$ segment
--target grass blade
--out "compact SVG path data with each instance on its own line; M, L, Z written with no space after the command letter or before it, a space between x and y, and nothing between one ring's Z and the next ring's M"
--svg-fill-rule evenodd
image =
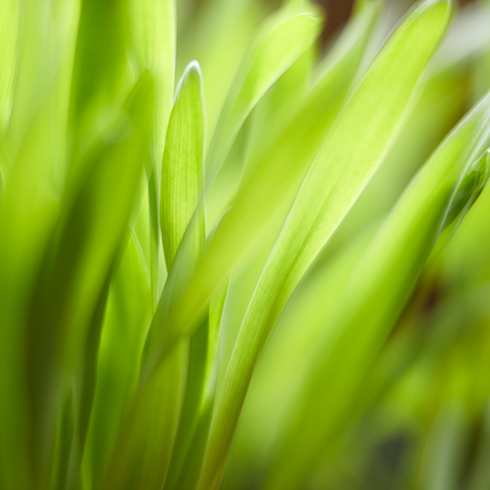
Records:
M147 169L149 176L149 193L150 245L151 259L150 270L152 282L152 289L155 305L158 294L160 273L160 248L159 213L161 166L169 117L171 112L174 92L176 56L176 0L131 0L130 5L133 48L136 55L139 71L148 69L152 75L155 86L155 93L152 132L152 155L151 168Z
M201 75L199 65L194 61L186 69L178 88L168 130L162 170L160 214L163 246L168 270L171 270L177 250L202 197L204 175L203 164L204 142L204 113ZM193 256L197 256L201 251L204 245L205 236L204 209L200 207L199 214L193 222L194 226L192 231L194 246Z
M17 64L20 45L20 23L21 5L19 1L15 0L9 0L2 3L2 14L0 17L0 47L2 54L0 62L0 135L4 133L9 121L13 96L14 82L17 69Z
M257 358L287 300L302 276L349 209L381 160L397 129L415 90L418 81L440 40L448 23L450 9L447 1L425 2L408 17L381 52L354 94L347 103L309 171L261 277L242 325L228 369L222 394L215 413L203 471L199 486L202 490L219 486L238 419Z
M102 470L107 463L117 435L118 426L137 390L138 370L146 332L151 318L151 298L149 274L140 246L134 234L130 232L129 241L121 262L111 282L107 310L101 337L97 373L97 383L86 449L84 456L84 481L89 482L98 481Z
M77 143L83 152L86 143L85 139L93 134L94 123L100 115L99 111L106 110L114 104L122 103L131 87L128 71L126 52L128 44L127 34L128 20L128 11L121 2L99 2L95 0L87 0L82 2L73 69L73 77L70 108L71 122L75 129L82 131L78 135Z
M190 490L196 487L205 453L206 446L215 399L217 368L217 359L219 332L224 306L228 289L227 287L211 301L209 316L191 339L188 378L182 416L172 458L171 470L164 488L169 489Z
M152 76L155 86L155 91L153 121L153 156L159 167L164 150L166 130L172 107L174 88L176 48L176 9L175 0L130 0L133 42L141 70L148 69Z
M311 6L311 12L307 12L291 7L284 8L265 22L246 54L234 81L231 87L209 149L206 167L206 185L209 186L218 173L225 160L242 125L256 104L278 78L313 44L319 33L321 22L320 14Z
M182 248L183 261L193 263L204 247L205 237L204 208L200 205L203 189L203 161L205 129L204 124L204 108L200 67L193 61L187 68L180 82L169 122L162 169L161 192L161 210L160 214L163 246L168 270L172 272L178 249ZM146 376L148 356L143 352L140 393L132 409L133 413L120 434L122 449L116 449L109 470L103 482L111 481L114 488L122 488L125 476L132 473L138 475L138 488L159 489L164 484L179 424L185 390L189 358L189 341L185 339L179 343L151 380ZM152 444L145 445L143 436L151 438ZM125 462L123 472L118 468L122 458ZM191 362L194 354L192 339L191 344ZM185 247L180 247L185 235ZM151 345L151 336L146 342ZM134 447L140 448L135 452Z
M448 224L451 209L456 206L461 211L451 218L456 224L462 210L477 197L489 174L488 156L479 157L490 141L490 96L486 97L449 136L415 178L389 216L352 275L331 317L329 329L334 329L335 335L320 340L310 369L308 385L303 392L294 422L286 435L267 488L290 488L310 470L316 453L329 438L334 438L345 426L355 405L356 395L364 375L382 346L389 332L402 310L438 237ZM478 182L468 194L468 182ZM328 420L323 416L328 409ZM381 304L373 298L382 298ZM440 239L445 241L443 233ZM459 205L464 199L464 206Z
M306 106L299 111L287 127L268 147L253 167L253 171L244 181L232 208L223 218L217 227L202 260L198 261L197 269L189 279L191 272L183 273L186 264L182 263L180 274L170 275L159 306L159 318L151 328L160 330L151 334L155 336L154 348L173 344L162 339L166 335L179 337L185 329L191 331L209 299L226 280L235 264L242 258L260 234L278 213L289 205L316 153L334 121L347 94L358 67L377 12L376 4L372 3L370 8L366 9L355 19L330 55L331 65L306 101ZM164 324L171 324L174 330L164 332Z
M38 276L34 283L26 321L28 361L28 381L32 404L35 409L32 414L32 437L33 451L40 466L47 466L44 459L49 457L53 434L53 423L65 388L63 373L74 374L80 365L82 353L86 346L87 334L114 263L137 190L137 186L143 169L142 163L148 141L148 118L151 114L152 84L149 75L145 72L129 97L126 107L127 120L122 125L123 133L117 134L122 140L107 145L90 155L82 181L68 190L63 204L66 211L59 221L45 252ZM86 221L87 226L79 226Z

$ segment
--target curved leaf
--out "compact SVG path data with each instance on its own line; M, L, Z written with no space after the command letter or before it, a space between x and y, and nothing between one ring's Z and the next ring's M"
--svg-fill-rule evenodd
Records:
M312 468L316 456L327 439L336 437L350 419L355 404L356 394L362 383L363 377L382 346L407 301L437 238L448 224L448 219L457 223L466 206L471 204L480 192L490 173L488 154L480 155L490 142L490 96L487 96L446 139L415 178L399 200L352 274L330 319L330 328L336 333L321 336L310 368L307 385L301 393L294 421L290 424L280 448L267 489L297 488L293 484ZM477 182L468 193L468 182ZM460 212L452 214L456 206Z
M202 80L199 65L193 61L186 69L178 88L174 105L169 123L166 145L163 159L161 189L160 214L163 246L168 270L170 270L178 248L202 197L204 175L203 164L204 142L204 113L202 91ZM193 221L193 238L195 250L192 252L197 256L203 248L205 239L204 218L204 211L201 206L198 217Z
M244 180L232 208L222 219L209 243L203 257L199 260L195 271L189 270L189 264L182 259L179 274L171 274L165 288L152 329L160 331L151 335L169 336L171 340L167 343L160 338L153 347L172 345L172 337L179 337L185 330L190 331L196 327L196 320L213 294L226 280L232 269L277 214L288 206L296 193L307 170L334 121L347 94L357 69L378 10L375 2L368 2L368 6L353 21L329 56L329 67L308 98L304 107L298 112L280 135L269 144ZM163 331L167 323L172 325L172 331Z
M148 69L152 76L155 86L153 121L153 136L152 140L153 156L159 168L164 149L168 121L171 112L174 88L176 48L176 0L131 0L130 5L133 43L141 69Z
M286 302L306 270L345 215L380 162L397 130L422 73L439 42L448 22L450 9L448 1L431 1L424 4L414 11L395 33L379 55L355 92L345 106L323 145L304 182L260 279L242 324L226 376L223 391L215 413L202 476L199 489L215 488L219 485L240 413L256 361Z
M283 8L280 12L270 17L261 28L246 54L230 90L208 152L206 168L206 187L214 180L225 160L242 125L256 104L271 86L313 43L318 36L321 24L321 18L318 12L311 6L311 12L306 12L292 6Z

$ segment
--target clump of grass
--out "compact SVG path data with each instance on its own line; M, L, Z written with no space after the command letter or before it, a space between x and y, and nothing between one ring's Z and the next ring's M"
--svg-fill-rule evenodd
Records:
M259 2L210 0L193 16L192 3L169 0L128 0L114 3L95 0L6 0L0 15L0 422L0 487L5 490L106 489L178 490L257 487L267 489L360 488L339 470L348 460L361 482L387 488L445 488L444 482L464 481L473 490L483 488L490 478L482 462L488 451L486 406L490 389L482 380L472 397L471 364L465 359L482 339L489 345L483 314L466 317L469 304L487 312L472 288L485 281L488 255L481 247L488 230L483 198L446 247L489 177L490 95L474 100L487 89L488 60L484 21L490 17L482 5L459 15L436 56L450 22L452 8L450 0L423 0L394 22L380 0L359 0L347 25L325 55L319 56L319 38L325 14L309 1L290 1L271 13ZM486 420L475 458L465 471L455 448L480 418ZM410 449L394 463L376 449L395 439ZM458 343L461 321L471 324L472 340ZM444 385L432 399L427 393L442 377ZM441 374L448 357L459 359ZM462 32L472 35L455 49ZM469 101L474 107L458 122ZM427 298L437 297L428 314ZM434 333L420 331L428 323Z

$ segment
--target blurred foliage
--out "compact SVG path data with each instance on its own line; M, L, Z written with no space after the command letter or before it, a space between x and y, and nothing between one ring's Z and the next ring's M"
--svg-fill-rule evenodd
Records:
M357 0L344 27L341 16L309 0L116 0L3 0L0 11L0 490L201 490L224 489L307 490L486 490L490 485L490 190L485 185L490 173L490 2L479 0L458 8L448 0L422 0L409 9L406 1Z

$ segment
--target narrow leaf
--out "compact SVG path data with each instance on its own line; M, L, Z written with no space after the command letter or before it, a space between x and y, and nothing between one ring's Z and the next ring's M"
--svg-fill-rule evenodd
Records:
M133 43L141 70L148 69L152 76L155 86L153 121L153 156L159 168L164 149L167 126L172 106L174 87L176 47L176 0L130 0L131 22Z
M168 129L166 146L163 158L161 190L160 214L163 246L168 270L170 270L178 248L194 213L202 197L203 189L204 116L202 92L202 81L199 65L194 62L189 64L178 87L175 101ZM194 254L197 256L203 248L205 236L204 223L204 212L201 206L199 216L194 222L192 239L196 242Z
M219 486L237 423L256 361L286 302L306 270L345 215L380 162L397 130L422 73L438 44L447 25L450 10L448 1L431 1L423 4L405 20L381 52L353 95L347 103L309 171L258 284L242 325L228 369L222 394L215 413L204 467L199 488L202 490Z
M3 134L7 126L9 120L13 96L14 81L17 68L20 40L21 2L14 0L7 0L2 3L0 19L0 51L2 55L0 58L0 134Z
M66 373L74 374L83 360L81 355L86 346L87 334L111 271L128 220L143 168L142 163L148 143L148 119L151 115L152 85L149 75L145 72L126 103L126 119L122 125L123 134L119 134L120 140L101 148L88 158L82 181L68 190L63 204L66 211L59 220L46 249L38 275L34 283L26 320L28 362L27 371L32 405L35 409L32 414L32 446L40 467L46 464L45 459L49 457L55 417L66 387L63 380Z
M314 42L319 33L321 22L321 18L317 10L310 6L311 12L306 12L292 6L284 8L266 21L259 31L247 52L229 92L208 153L206 169L206 185L210 184L215 178L224 162L243 123L257 103L270 87Z
M163 341L161 337L167 335L179 337L184 329L192 330L196 325L196 320L213 294L228 277L234 265L243 257L250 247L279 211L287 207L297 191L306 172L339 111L354 77L377 13L377 5L371 1L369 7L354 19L329 56L330 66L307 100L305 107L301 109L278 137L272 141L245 179L232 208L217 226L214 236L209 238L209 245L193 274L185 260L180 260L179 274L170 274L152 328L151 335L155 335L154 350L173 343ZM175 331L164 332L164 325L168 322Z
M139 362L144 343L144 337L150 322L151 308L151 299L149 273L139 244L134 234L130 232L128 243L120 264L111 282L107 308L102 333L98 358L97 382L93 408L84 460L84 478L88 481L99 481L102 469L107 463L116 438L118 426L137 389Z
M152 285L152 294L155 304L158 296L161 271L161 249L159 225L161 164L165 143L168 122L172 106L174 88L176 53L176 0L130 0L132 44L137 59L137 67L140 71L148 69L153 77L155 88L151 146L152 150L152 158L147 169L149 181L150 256L150 269Z
M268 488L295 488L294 483L309 471L319 450L328 440L337 436L346 426L355 405L356 393L362 384L363 377L381 348L407 300L438 237L447 225L448 213L460 199L461 190L466 188L466 182L476 174L479 183L470 195L466 194L466 204L474 201L488 177L489 167L486 154L480 159L480 154L490 143L490 96L487 96L448 137L414 179L388 217L349 280L329 322L335 334L320 337L310 370L307 385L301 394L295 417L284 437ZM327 409L329 417L323 417Z

